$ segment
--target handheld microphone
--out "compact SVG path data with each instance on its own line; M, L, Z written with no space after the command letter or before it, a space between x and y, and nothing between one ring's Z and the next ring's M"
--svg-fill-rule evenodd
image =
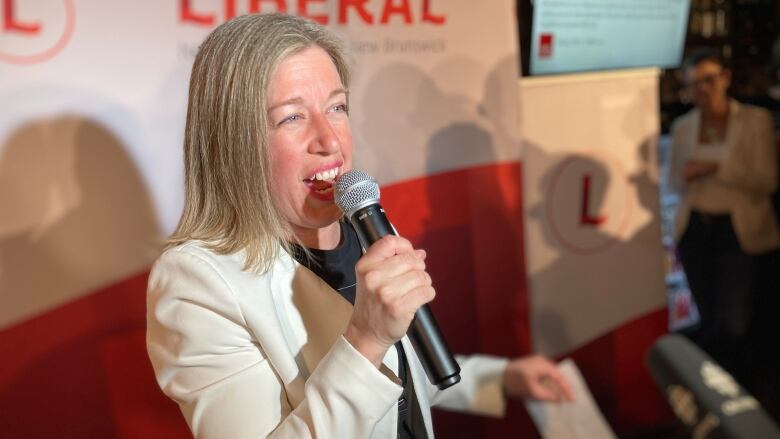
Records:
M780 430L761 407L757 400L745 391L732 377L704 352L681 335L673 334L662 338L651 348L646 359L648 367L660 390L667 398L673 410L690 432L693 438L724 438L731 439L764 438L780 438Z
M363 171L351 170L338 177L335 188L335 203L341 209L356 231L364 250L386 235L398 235L388 220L382 207L379 203L379 186L373 178ZM460 382L460 369L441 334L430 308L426 304L418 309L407 333L431 383L442 390Z

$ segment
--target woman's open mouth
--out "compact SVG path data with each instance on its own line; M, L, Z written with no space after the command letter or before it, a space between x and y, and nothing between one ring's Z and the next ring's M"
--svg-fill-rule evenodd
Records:
M312 195L316 198L327 201L333 201L333 186L337 177L341 173L339 165L328 169L318 172L317 172L308 178L304 179L304 183L310 188Z

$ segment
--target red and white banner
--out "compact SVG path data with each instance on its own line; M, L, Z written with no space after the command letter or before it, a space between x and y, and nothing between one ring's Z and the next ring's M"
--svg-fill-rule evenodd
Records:
M531 292L531 330L534 349L549 355L559 355L581 346L627 322L666 306L656 153L659 131L658 70L646 69L615 74L587 74L556 78L531 78L522 80L522 101L524 129L525 194L527 267ZM566 129L549 129L561 125L563 120Z
M183 202L182 142L189 72L199 43L216 25L242 13L282 11L305 16L327 25L347 41L355 73L350 90L356 166L374 175L382 185L382 202L399 231L429 252L428 265L439 294L432 307L452 348L460 353L481 352L515 356L532 351L531 313L527 289L518 91L517 38L514 1L430 0L0 0L0 271L0 431L7 437L188 437L179 409L157 389L145 350L145 285L148 268L158 253L163 237L175 228ZM639 348L660 332L656 318L623 322L623 329L606 334L634 339L633 351L603 337L572 352L617 431L638 427L659 417L652 402L622 404L629 397L654 395L643 376ZM534 431L521 403L512 403L506 420L487 420L459 415L437 414L437 434L443 437L512 437ZM618 363L631 369L615 374Z

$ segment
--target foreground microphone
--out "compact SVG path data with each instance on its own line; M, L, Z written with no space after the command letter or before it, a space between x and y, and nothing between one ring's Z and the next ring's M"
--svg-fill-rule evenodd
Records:
M397 234L387 218L383 209L379 203L379 187L375 180L363 171L351 170L340 176L335 187L335 202L351 223L361 242L361 246L365 249L384 236ZM418 309L408 331L408 335L431 383L442 390L460 382L460 368L447 346L427 303Z
M705 353L682 336L673 334L661 338L651 349L647 357L647 364L661 392L665 394L674 412L686 426L694 438L725 438L730 439L753 438L780 438L780 430L762 409L759 403L740 386L733 378Z

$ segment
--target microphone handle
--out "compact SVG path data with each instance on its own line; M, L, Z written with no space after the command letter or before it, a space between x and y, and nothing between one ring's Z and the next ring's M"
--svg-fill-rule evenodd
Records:
M445 341L430 309L427 304L418 309L408 331L408 335L425 371L430 382L441 390L448 388L460 381L460 369ZM375 242L387 235L398 235L387 218L384 210L378 202L359 209L350 216L350 221L357 233L363 248L367 248Z

